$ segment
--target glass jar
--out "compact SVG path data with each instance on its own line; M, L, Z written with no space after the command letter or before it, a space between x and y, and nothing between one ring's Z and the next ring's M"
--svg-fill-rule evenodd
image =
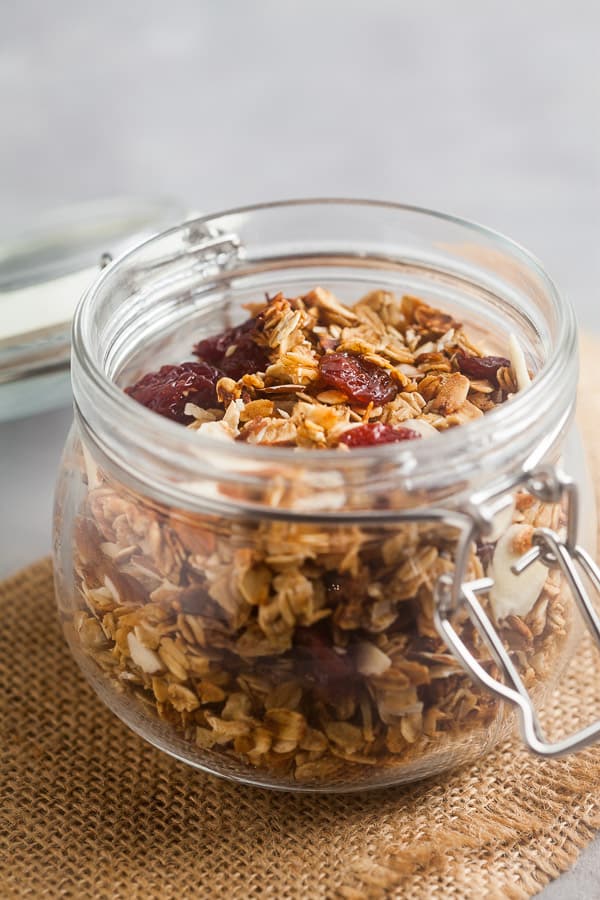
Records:
M597 625L574 561L590 569L590 559L576 542L576 489L562 468L573 475L587 504L592 496L571 427L578 376L575 317L538 263L516 244L481 227L421 209L369 201L305 200L251 207L189 221L148 241L107 267L78 307L74 325L72 371L76 418L65 450L56 494L55 565L58 606L72 653L100 697L134 730L160 748L201 769L257 785L300 790L352 790L400 783L440 772L484 753L511 730L517 705L525 740L538 754L565 752L568 742L546 743L534 712L571 657L582 630L571 590L591 625ZM278 449L224 441L184 428L139 406L121 390L143 373L186 357L193 342L245 319L244 304L280 290L293 297L319 284L349 302L376 288L416 296L441 308L501 349L516 334L534 378L530 385L493 411L438 438L351 451ZM590 507L579 518L588 529L580 544L596 535Z

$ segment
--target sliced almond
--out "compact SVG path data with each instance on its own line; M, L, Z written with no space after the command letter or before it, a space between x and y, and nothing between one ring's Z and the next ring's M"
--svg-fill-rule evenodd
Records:
M512 524L498 540L489 570L490 577L495 581L490 591L490 601L497 621L505 619L510 615L526 616L534 606L544 587L549 571L538 559L518 575L512 571L512 567L520 558L522 554L514 549L521 543L520 539L530 532L530 525Z
M290 383L286 384L271 385L262 388L262 393L269 395L285 395L285 394L301 392L304 390L305 385Z
M98 473L98 468L93 458L84 443L81 443L81 447L84 459L85 466L89 491L93 490L101 485L102 481Z
M514 496L510 496L510 502L506 508L497 513L493 517L491 525L491 531L486 535L485 540L491 542L498 541L501 537L511 526L516 506Z
M515 335L511 334L509 338L509 355L512 369L517 385L519 391L523 390L531 384L531 378L528 371L524 354L522 349Z
M127 640L131 658L135 664L148 674L153 674L163 669L164 667L158 655L152 650L144 646L138 639L132 631L127 636Z
M381 675L389 669L392 663L390 658L374 644L368 641L364 641L356 645L355 654L355 660L358 671L367 676L376 675Z

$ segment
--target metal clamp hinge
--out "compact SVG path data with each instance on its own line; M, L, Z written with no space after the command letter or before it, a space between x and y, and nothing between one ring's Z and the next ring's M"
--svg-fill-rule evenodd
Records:
M243 246L239 237L235 232L226 232L204 223L196 224L192 222L189 227L187 237L187 247L180 253L178 258L196 258L204 264L213 263L220 269L226 269L243 257Z
M232 269L245 255L245 249L239 236L233 232L224 232L208 224L190 222L183 239L183 246L179 246L171 252L166 252L150 260L138 263L134 271L129 273L136 282L147 277L149 272L163 271L168 275L175 272L191 270L197 272L199 268L204 276ZM108 252L104 252L99 259L99 268L103 269L113 262L113 256Z
M517 708L521 733L525 743L535 753L545 757L555 757L578 750L600 739L600 721L554 743L546 739L531 697L494 624L478 598L494 586L493 579L485 578L466 582L462 580L466 566L464 559L462 568L453 576L441 576L436 587L435 624L439 633L453 654L474 681ZM600 619L582 579L582 573L589 579L596 591L600 592L600 569L590 556L577 542L579 510L577 486L571 478L549 466L545 466L523 475L515 486L522 484L539 500L550 503L566 502L566 532L564 537L550 528L538 528L534 531L532 548L523 555L511 569L515 574L519 574L538 559L550 569L560 568L591 635L600 648ZM503 676L504 682L492 676L464 643L452 620L458 608L465 609ZM477 521L471 517L471 522L466 526L459 547L476 537ZM457 590L457 578L461 582Z

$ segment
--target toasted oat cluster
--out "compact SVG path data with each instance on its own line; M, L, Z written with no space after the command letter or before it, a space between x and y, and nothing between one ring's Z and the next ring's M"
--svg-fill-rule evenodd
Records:
M327 290L317 287L305 296L287 299L281 293L254 309L254 316L239 326L200 341L193 350L199 361L164 367L145 376L126 391L135 399L158 412L206 434L258 444L312 448L354 448L421 438L479 417L517 391L519 372L529 377L523 361L484 355L451 316L409 295L399 301L391 292L373 291L351 307L343 304Z
M75 562L78 598L68 625L73 640L121 693L125 691L187 743L190 757L218 770L224 758L283 784L320 785L369 778L362 773L406 767L445 752L503 719L498 702L471 682L448 651L433 625L434 587L439 576L453 571L457 535L450 526L414 521L395 524L319 524L290 516L240 519L169 509L137 494L97 467L87 451L80 461L87 494L77 522ZM248 323L196 345L199 361L145 376L129 391L138 401L193 428L223 429L229 438L276 445L351 448L424 436L477 417L519 388L528 374L522 359L483 356L450 317L411 297L399 302L383 291L368 295L350 310L321 288L291 302L279 295L264 305ZM516 594L510 565L530 546L534 526L560 526L561 510L521 492L515 496L512 515L497 543L471 546L467 578L493 573L496 595L489 598L490 609L528 688L543 683L569 631L569 614L558 573L535 563ZM490 671L496 672L468 618L458 615L461 637Z

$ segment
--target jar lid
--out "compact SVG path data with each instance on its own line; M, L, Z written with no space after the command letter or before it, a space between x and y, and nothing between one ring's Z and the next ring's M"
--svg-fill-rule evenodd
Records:
M30 226L6 238L0 237L0 421L18 418L66 404L71 400L69 374L71 322L75 308L83 292L92 283L103 264L156 233L186 218L185 211L181 205L171 200L124 196L107 198L59 209L41 216Z

